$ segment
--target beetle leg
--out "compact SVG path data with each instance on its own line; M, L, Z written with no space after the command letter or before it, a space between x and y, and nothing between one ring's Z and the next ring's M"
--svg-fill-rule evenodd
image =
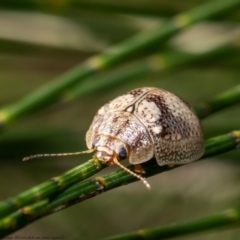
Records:
M142 166L140 165L142 164L137 164L135 165L134 166L134 172L142 174L145 174L146 172Z

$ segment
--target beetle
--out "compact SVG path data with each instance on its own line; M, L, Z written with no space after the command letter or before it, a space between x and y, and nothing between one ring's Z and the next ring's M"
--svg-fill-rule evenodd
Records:
M201 126L199 120L191 107L180 98L174 94L166 90L153 87L144 87L129 91L129 92L118 97L102 106L97 112L86 134L86 142L88 149L87 151L73 153L51 154L38 154L24 158L25 161L33 158L53 156L63 156L74 155L96 151L95 156L98 159L108 164L116 164L144 182L147 187L150 187L146 180L142 176L136 173L144 174L144 169L139 165L155 157L159 166L185 164L199 159L204 154L203 135ZM128 158L130 163L136 166L134 172L123 166L119 161Z

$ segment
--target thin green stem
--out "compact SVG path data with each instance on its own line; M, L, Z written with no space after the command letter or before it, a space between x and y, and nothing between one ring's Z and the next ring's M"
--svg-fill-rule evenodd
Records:
M223 109L234 105L235 104L240 103L240 85L238 85L233 88L227 91L216 96L212 99L201 104L200 104L194 108L197 114L200 119L204 118L218 111Z
M204 217L187 221L163 226L150 229L145 229L136 231L131 233L127 233L115 236L104 238L104 240L142 240L167 239L175 237L179 237L188 234L192 233L196 233L212 229L220 228L224 226L235 226L236 223L240 224L240 209L230 209L219 213Z
M66 208L72 205L98 195L102 193L110 190L139 180L124 170L120 169L110 173L84 181L69 187L58 195L52 198L45 199L31 205L22 208L4 218L0 219L0 238L44 216ZM207 140L205 144L205 153L202 159L214 155L235 149L240 146L240 131L233 131L233 132L226 134ZM165 166L160 168L154 158L152 160L142 164L147 174L144 176L148 177L183 166L183 165L172 167ZM133 171L133 166L128 167Z
M105 73L103 77L98 75L87 79L68 91L63 95L63 99L69 101L84 95L115 86L118 84L133 80L146 75L171 69L192 62L201 60L218 55L221 55L231 53L239 49L240 46L235 43L240 38L239 34L226 42L216 46L206 52L189 53L172 49L171 49L151 55L144 59L139 60L121 67L114 71L109 73ZM200 111L201 109L197 110Z
M24 206L41 200L46 198L55 196L64 189L91 176L107 166L103 164L95 158L93 159L70 170L60 176L53 178L34 187L14 197L9 198L0 202L0 217L5 216L18 209Z
M82 64L77 66L64 74L58 78L54 81L50 82L47 84L34 91L17 102L10 105L0 110L0 125L3 125L33 111L35 111L40 108L45 106L57 99L58 95L67 89L74 86L79 80L84 78L90 75L93 70L88 64Z

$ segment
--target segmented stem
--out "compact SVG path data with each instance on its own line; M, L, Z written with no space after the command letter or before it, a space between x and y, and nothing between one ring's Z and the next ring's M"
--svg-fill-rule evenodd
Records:
M57 193L61 192L66 188L91 176L102 170L104 168L108 166L102 162L95 158L94 158L89 161L82 164L66 172L60 176L55 177L44 182L19 194L19 195L0 201L0 218L5 216L13 212L22 207L52 196Z

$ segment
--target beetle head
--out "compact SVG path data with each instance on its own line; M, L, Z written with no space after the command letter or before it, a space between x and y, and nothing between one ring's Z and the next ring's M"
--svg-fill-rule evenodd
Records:
M122 160L127 158L128 156L128 149L127 145L117 138L116 138L112 136L104 135L101 134L96 136L92 144L92 148L96 150L96 157L100 160L107 163L113 163L113 159Z

